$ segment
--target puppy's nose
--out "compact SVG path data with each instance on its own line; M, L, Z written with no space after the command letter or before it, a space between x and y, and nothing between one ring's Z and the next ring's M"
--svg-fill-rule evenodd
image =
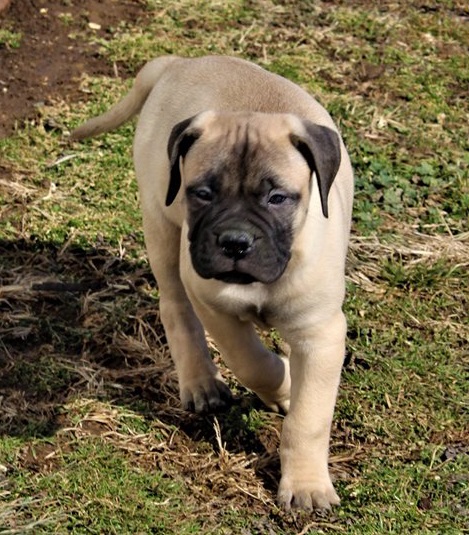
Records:
M218 237L217 242L222 249L225 256L236 260L244 258L250 251L254 242L253 236L244 230L232 229L223 231Z

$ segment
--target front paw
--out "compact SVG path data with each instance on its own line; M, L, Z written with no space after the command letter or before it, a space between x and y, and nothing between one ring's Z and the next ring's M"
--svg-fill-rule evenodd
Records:
M182 407L186 410L201 414L211 412L215 412L223 409L229 404L232 399L232 395L230 390L221 377L215 377L211 376L191 380L180 386L180 395Z
M340 499L336 492L330 480L322 481L320 480L307 482L303 481L296 482L282 478L279 487L277 499L277 504L288 512L293 508L303 509L309 511L314 510L329 511L333 505L339 505Z

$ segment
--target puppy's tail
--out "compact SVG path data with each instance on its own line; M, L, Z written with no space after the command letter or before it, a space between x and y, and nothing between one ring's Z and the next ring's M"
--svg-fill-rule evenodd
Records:
M147 63L140 71L137 76L131 90L123 99L102 115L92 118L71 132L70 139L73 141L95 136L115 129L135 115L139 113L150 92L168 65L179 58L175 56L164 56Z

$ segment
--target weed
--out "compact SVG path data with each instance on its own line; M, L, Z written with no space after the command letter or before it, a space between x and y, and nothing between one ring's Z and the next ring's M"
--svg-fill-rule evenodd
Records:
M20 33L13 32L6 29L0 29L0 50L2 47L15 48L19 48L21 44L22 36Z

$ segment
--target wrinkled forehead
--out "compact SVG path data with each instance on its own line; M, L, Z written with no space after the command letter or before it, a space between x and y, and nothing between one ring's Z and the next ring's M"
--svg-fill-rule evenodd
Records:
M231 113L211 113L201 117L201 125L204 139L208 142L216 142L221 143L226 146L231 146L233 152L239 152L243 153L248 147L253 148L267 146L276 140L288 139L288 135L291 131L290 116L286 114L272 114L241 112L235 112Z
M287 121L283 116L255 115L256 116L235 114L215 118L204 125L201 136L187 155L184 170L186 182L201 182L208 178L222 180L226 188L242 184L247 187L257 188L262 181L275 181L277 186L281 185L299 190L309 183L310 171L305 161L293 146L290 139L291 130Z

